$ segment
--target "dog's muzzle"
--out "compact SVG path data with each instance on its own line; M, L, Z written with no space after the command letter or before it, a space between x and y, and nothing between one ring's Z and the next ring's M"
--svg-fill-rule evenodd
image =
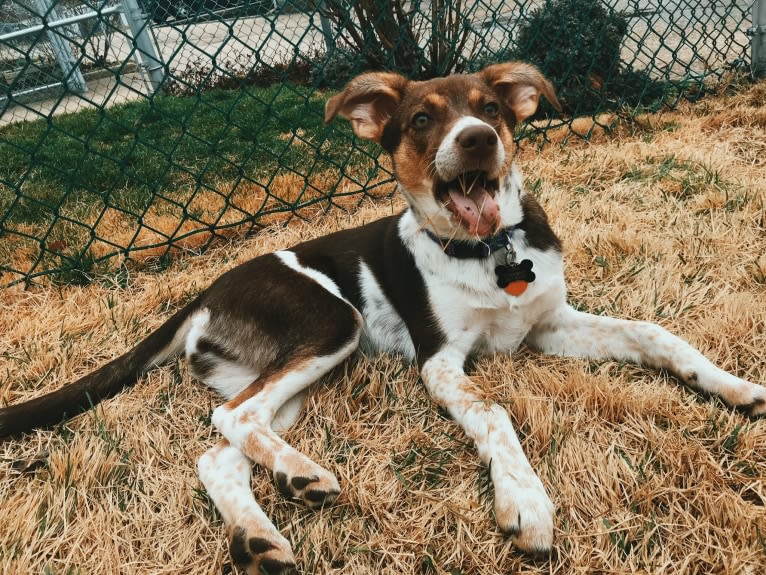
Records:
M437 152L435 160L436 176L434 184L434 196L452 215L453 222L464 227L469 235L482 238L493 235L500 226L500 214L496 198L500 173L506 156L500 139L494 128L475 117L465 117L459 120L447 136Z

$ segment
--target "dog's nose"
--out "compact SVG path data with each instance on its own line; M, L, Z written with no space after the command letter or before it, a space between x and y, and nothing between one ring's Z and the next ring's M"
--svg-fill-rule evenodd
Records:
M496 148L498 139L496 132L490 126L484 125L475 125L464 128L456 138L463 151L482 156L488 153L493 153Z

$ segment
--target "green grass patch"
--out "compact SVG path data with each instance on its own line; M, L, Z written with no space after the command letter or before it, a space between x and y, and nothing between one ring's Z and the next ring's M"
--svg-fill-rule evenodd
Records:
M388 175L376 162L381 151L374 143L356 141L347 122L323 123L325 92L283 83L270 87L220 88L190 95L164 95L102 109L90 109L0 128L0 238L6 240L0 251L0 272L10 272L0 282L54 273L57 281L86 284L110 268L113 255L129 253L134 261L164 257L164 247L194 235L196 239L186 248L205 249L215 230L253 226L261 217L280 212L286 217L320 201L326 204L368 189L373 195ZM136 259L138 249L145 255Z
M11 125L0 129L0 223L45 223L62 214L77 218L89 213L96 203L141 215L157 195L182 202L189 192L201 188L215 188L221 181L240 182L245 179L268 186L278 172L292 171L305 176L319 167L344 167L349 161L349 148L354 145L349 127L343 124L325 128L323 121L324 94L299 87L283 85L269 88L250 88L239 90L213 90L200 95L183 97L163 96L102 109L88 110L37 121ZM377 156L374 146L353 148L367 156ZM301 138L311 141L312 151L300 142Z
M644 165L632 165L623 176L623 180L634 181L644 181L660 186L666 198L684 201L711 191L729 192L734 186L724 178L720 171L701 162L679 159L674 154L660 158L648 158ZM731 200L733 206L738 202L747 203L747 198L738 197ZM727 210L731 211L727 200Z

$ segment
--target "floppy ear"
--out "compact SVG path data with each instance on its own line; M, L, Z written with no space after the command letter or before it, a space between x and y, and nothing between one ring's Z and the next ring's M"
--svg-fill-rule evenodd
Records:
M534 114L537 110L541 93L550 102L557 111L563 111L557 99L552 85L535 66L520 62L510 62L488 66L479 73L487 84L493 87L515 114L518 123Z
M403 90L408 80L401 75L390 73L367 73L354 78L342 92L329 99L326 104L324 120L327 124L339 115L350 120L353 130L357 136L380 142L385 125L393 114L401 99Z

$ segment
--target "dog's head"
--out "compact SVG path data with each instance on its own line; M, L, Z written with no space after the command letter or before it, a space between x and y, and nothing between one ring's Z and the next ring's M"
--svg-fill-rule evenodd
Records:
M552 85L534 66L517 62L489 66L476 74L458 75L424 81L410 81L400 75L389 73L368 73L354 78L342 92L327 101L324 119L327 123L339 115L349 119L357 136L377 141L392 157L396 176L402 191L421 223L439 236L460 239L485 238L507 223L503 221L503 207L508 201L501 196L512 192L503 185L511 171L514 149L513 132L515 125L536 112L541 94L560 110Z

